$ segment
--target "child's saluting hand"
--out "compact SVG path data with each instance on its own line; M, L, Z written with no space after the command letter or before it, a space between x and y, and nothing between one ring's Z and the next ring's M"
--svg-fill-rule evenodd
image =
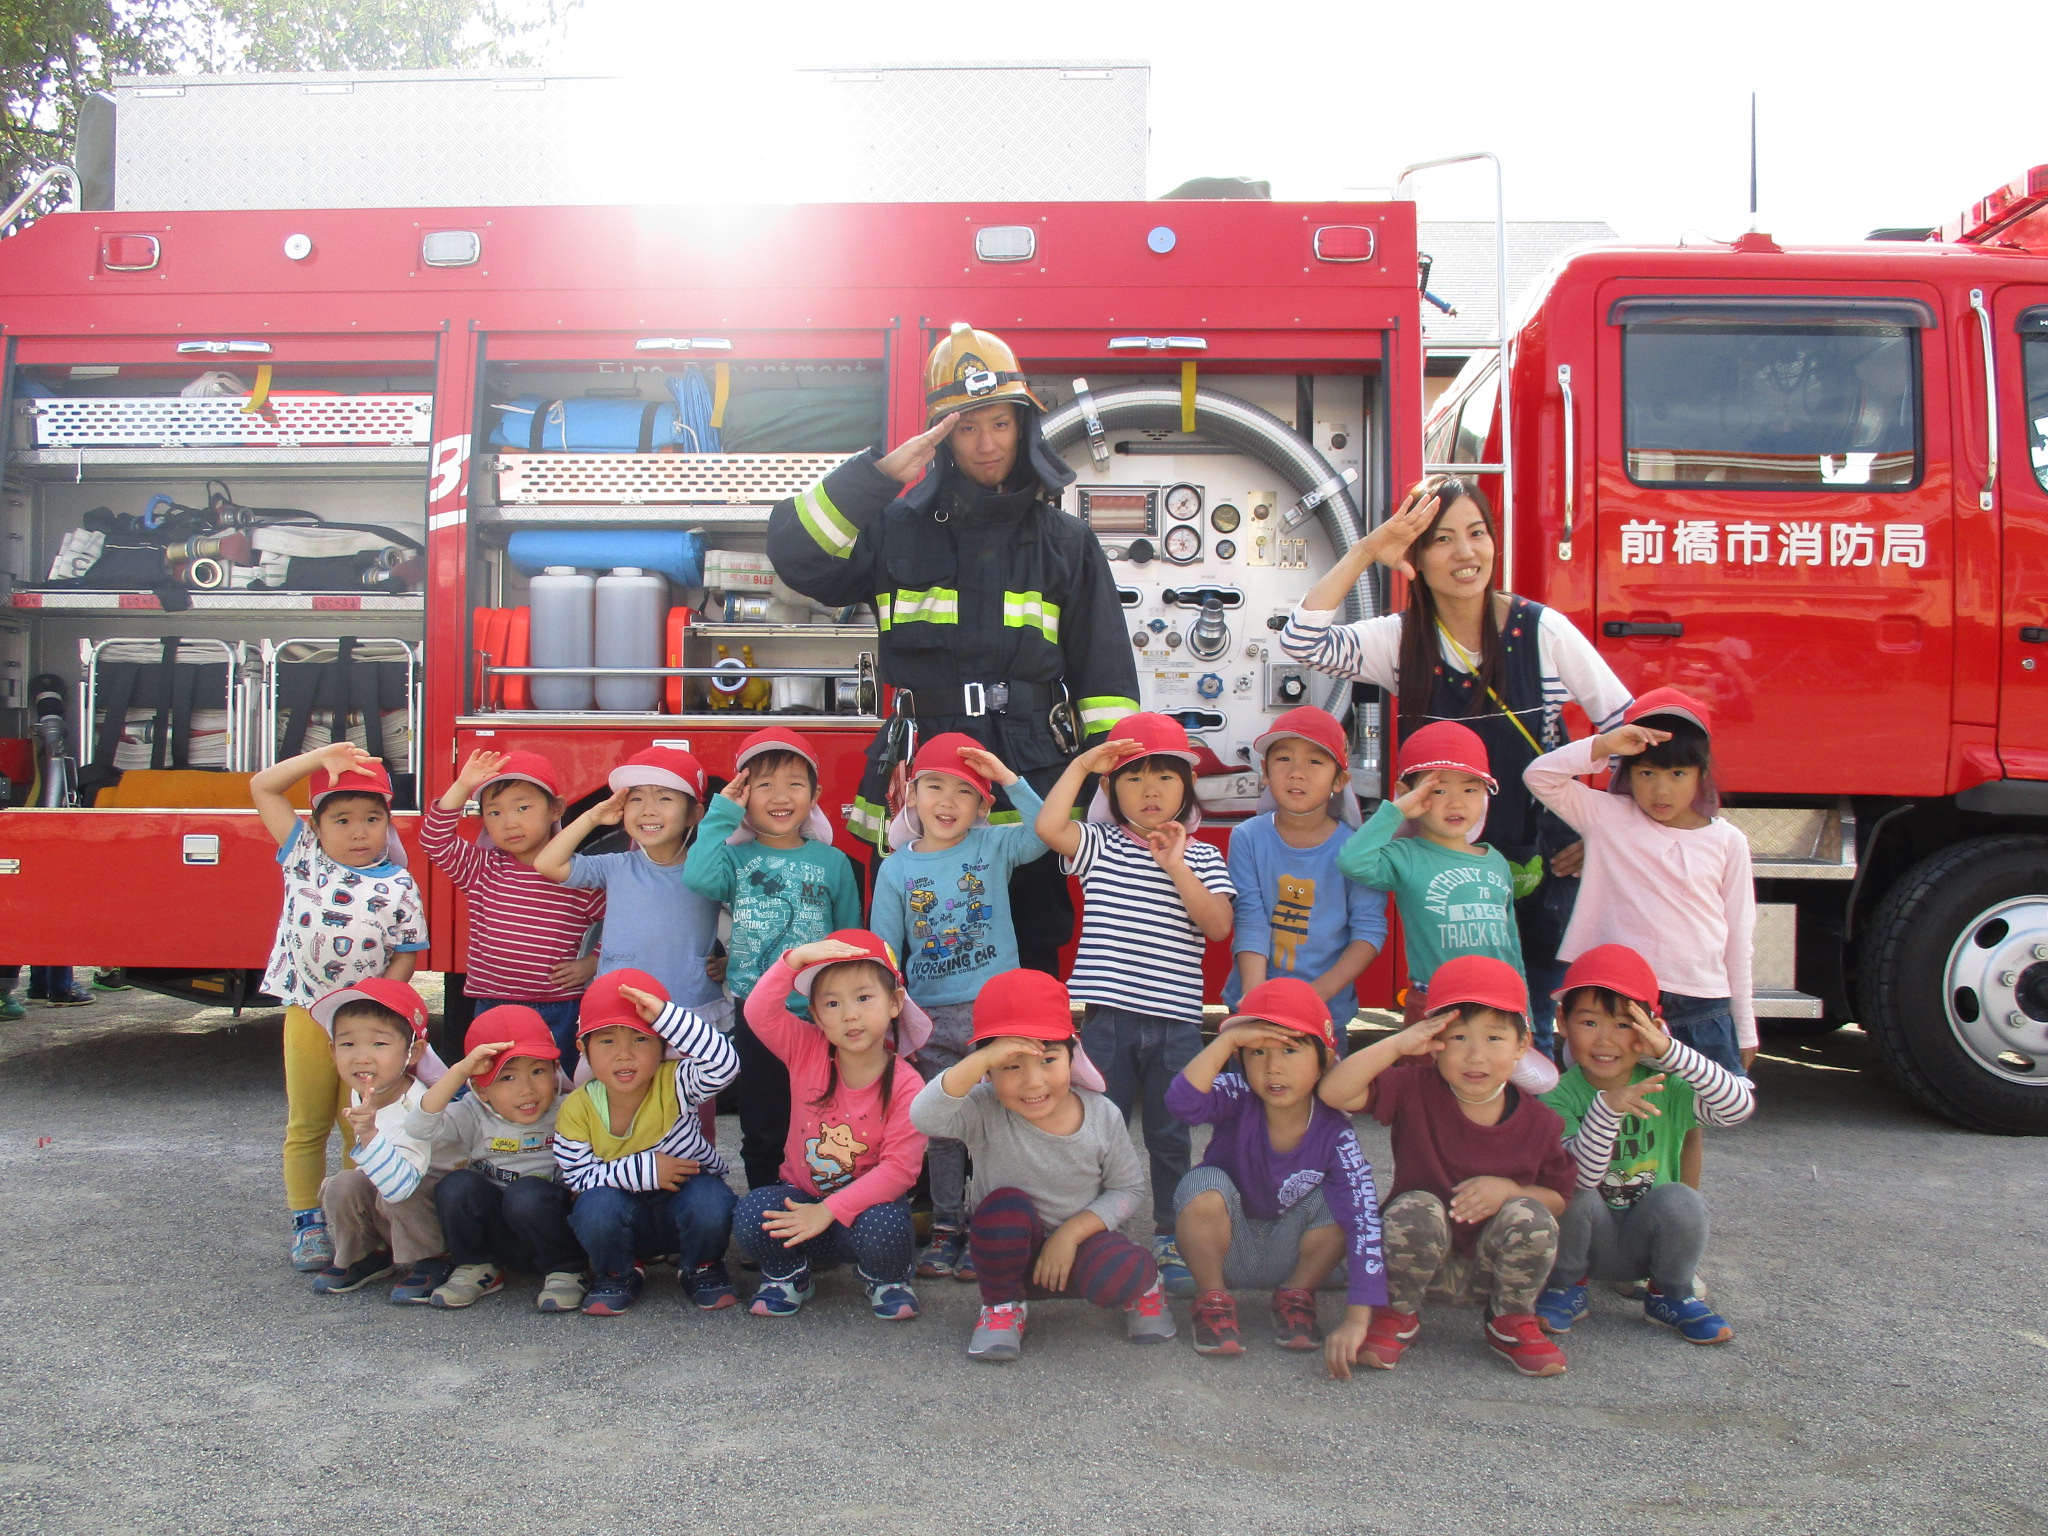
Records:
M497 1056L514 1045L513 1040L480 1044L448 1069L448 1076L464 1080L470 1079L488 1070Z
M667 1004L652 994L636 988L622 985L618 989L619 996L633 1007L644 1023L653 1024Z
M1141 742L1126 738L1106 740L1077 757L1070 766L1070 771L1078 770L1082 774L1104 774L1110 772L1119 764L1129 759L1144 755L1146 750Z
M1009 768L993 753L984 749L963 747L959 752L961 763L993 782L1006 787L1017 782L1020 776Z
M500 772L509 760L509 755L479 750L472 752L464 764L454 786L461 791L464 799L474 795L479 788Z
M351 742L344 740L332 743L312 754L319 768L337 776L359 768L371 768L380 766L380 760Z
M1453 1010L1438 1014L1427 1016L1394 1035L1389 1042L1400 1056L1414 1056L1441 1053L1446 1043L1439 1038L1442 1032L1459 1017Z
M811 966L835 961L868 958L868 952L859 946L840 940L826 938L807 943L789 951L783 957L786 964L794 971L800 972Z
M1620 726L1597 737L1591 744L1591 753L1596 765L1605 757L1640 755L1650 747L1671 740L1671 732L1634 724Z
M1442 777L1440 772L1432 770L1419 777L1412 787L1393 802L1407 819L1417 819L1424 813L1431 795L1441 783Z

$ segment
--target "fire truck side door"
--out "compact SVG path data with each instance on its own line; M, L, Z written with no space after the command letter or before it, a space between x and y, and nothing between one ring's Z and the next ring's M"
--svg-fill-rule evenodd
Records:
M1953 645L1951 461L1946 363L1933 291L1899 283L1863 295L1834 290L1823 296L1706 292L1671 298L1673 284L1623 280L1602 288L1596 398L1596 644L1634 692L1670 684L1702 697L1717 716L1716 753L1732 787L1754 792L1798 790L1818 782L1865 794L1939 792L1946 764Z
M1998 494L2002 523L2002 584L1998 747L2008 777L2048 780L2048 288L2006 288L1996 299L1994 338L1999 374L2001 455Z

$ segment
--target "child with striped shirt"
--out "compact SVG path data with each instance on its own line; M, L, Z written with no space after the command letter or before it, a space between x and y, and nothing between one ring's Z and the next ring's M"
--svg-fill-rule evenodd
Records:
M1233 931L1236 890L1221 852L1189 836L1200 821L1193 780L1194 752L1181 725L1166 716L1140 712L1121 721L1100 746L1075 758L1047 796L1035 822L1038 835L1082 884L1085 911L1069 991L1087 1006L1081 1033L1084 1049L1103 1071L1109 1096L1128 1121L1142 1098L1155 1227L1154 1252L1168 1294L1191 1295L1194 1282L1174 1242L1176 1189L1192 1163L1192 1132L1166 1109L1166 1091L1201 1048L1204 941L1227 939ZM1085 779L1104 775L1085 823L1071 820L1072 809Z
M578 1000L596 969L596 956L578 957L589 928L604 913L603 891L569 888L543 877L533 866L553 835L563 806L559 775L548 758L530 751L472 753L454 782L423 817L419 841L434 865L469 899L465 992L479 1013L505 1003L522 1003L540 1014L565 1058L574 1053ZM482 835L472 840L461 835L461 809L472 797L479 805Z

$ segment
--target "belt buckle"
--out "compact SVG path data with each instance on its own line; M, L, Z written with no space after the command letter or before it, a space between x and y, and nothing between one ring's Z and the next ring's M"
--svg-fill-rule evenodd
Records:
M981 717L987 713L988 690L980 682L971 682L963 685L963 713L970 717Z

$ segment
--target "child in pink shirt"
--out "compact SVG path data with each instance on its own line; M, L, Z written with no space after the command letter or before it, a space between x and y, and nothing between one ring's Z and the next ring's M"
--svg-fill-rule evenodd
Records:
M1752 957L1755 908L1750 853L1745 834L1721 817L1711 758L1710 717L1706 706L1673 688L1653 690L1631 703L1621 727L1537 757L1523 772L1529 790L1580 833L1587 846L1581 888L1559 956L1568 962L1603 944L1623 944L1642 956L1664 984L1659 1010L1671 1035L1729 1071L1742 1075L1758 1044L1752 988ZM1603 794L1578 780L1606 766L1610 757L1618 759L1610 792Z
M844 929L791 950L768 967L746 1001L746 1019L756 1038L787 1066L790 1087L789 1124L779 1181L755 1187L739 1202L733 1232L745 1252L760 1265L762 1280L749 1310L760 1316L792 1316L812 1296L812 1270L854 1261L875 1317L886 1320L914 1319L919 1308L909 1281L916 1240L907 1198L921 1167L928 1139L911 1124L910 1105L924 1083L906 1060L926 1042L931 1022L908 997L894 957L881 939L866 930ZM798 1017L784 1005L792 990L809 998L810 1020Z

